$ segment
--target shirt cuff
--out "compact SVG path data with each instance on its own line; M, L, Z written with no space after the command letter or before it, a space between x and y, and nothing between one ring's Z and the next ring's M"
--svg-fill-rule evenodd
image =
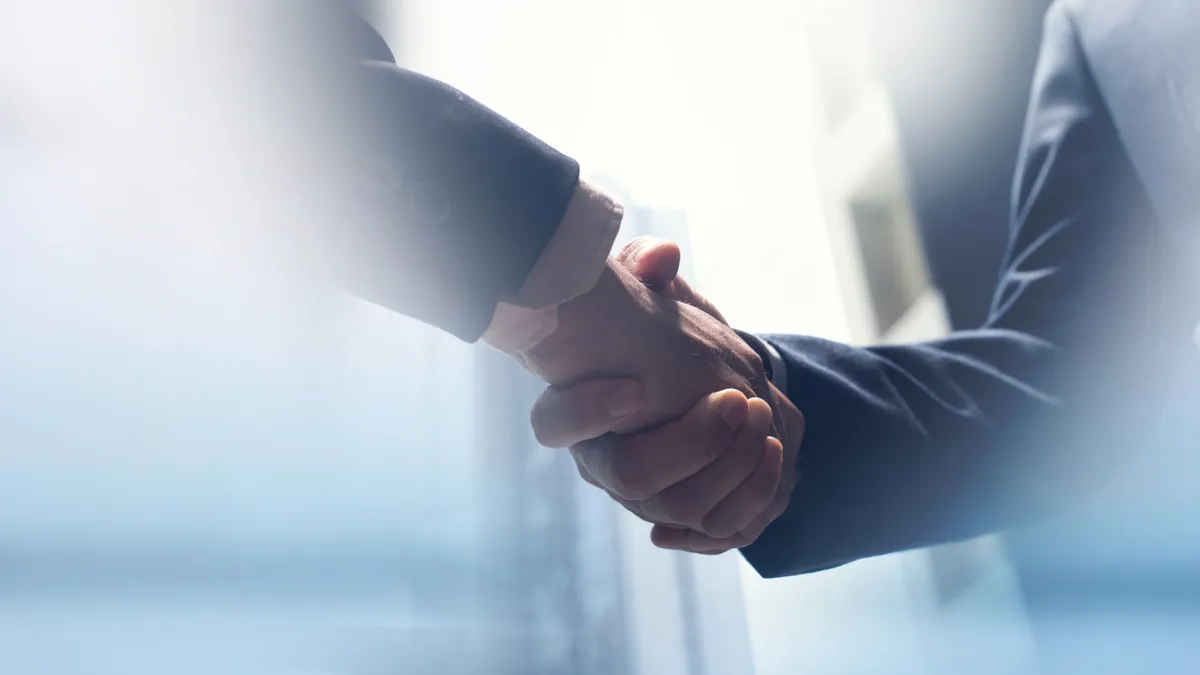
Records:
M788 376L786 364L779 352L770 342L764 339L760 338L762 344L767 357L771 365L772 375L772 382L783 396L788 397Z
M581 180L577 185L558 228L527 277L517 296L502 299L483 337L485 342L509 354L516 354L530 349L553 332L557 324L557 306L591 290L598 281L619 230L624 209L609 196L591 184Z

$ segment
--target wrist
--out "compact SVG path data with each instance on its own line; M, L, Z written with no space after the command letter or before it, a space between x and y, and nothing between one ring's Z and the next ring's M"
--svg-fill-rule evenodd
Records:
M579 181L556 232L529 273L517 295L505 294L495 308L492 321L482 337L485 342L506 353L517 356L531 349L555 332L558 322L558 307L593 290L609 266L609 252L617 235L623 215L623 207L602 191L584 181Z
M785 396L787 392L787 372L786 367L779 353L770 343L751 333L735 329L735 333L752 349L757 353L763 364L763 368L770 384Z

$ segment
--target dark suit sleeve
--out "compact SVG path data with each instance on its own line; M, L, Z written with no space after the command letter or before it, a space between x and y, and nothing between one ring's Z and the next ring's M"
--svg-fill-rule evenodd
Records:
M359 296L438 327L470 342L479 338L489 324L501 296L515 296L561 222L578 181L578 164L490 109L444 83L396 66L386 43L366 23L356 19L351 30L354 60L346 74L353 80L353 101L348 118L362 127L367 142L353 169L373 178L355 194L368 203L374 218L343 224L338 250L351 252L336 268L337 284Z
M769 577L816 571L861 558L1029 524L1070 504L1096 486L1128 453L1137 452L1137 427L1146 423L1177 351L1186 345L1190 330L1168 303L1155 303L1170 266L1149 206L1081 54L1068 16L1057 8L1049 13L1015 184L1009 246L986 326L925 344L857 348L806 337L768 336L788 364L789 396L806 415L807 429L799 459L800 481L787 512L742 553L758 572Z

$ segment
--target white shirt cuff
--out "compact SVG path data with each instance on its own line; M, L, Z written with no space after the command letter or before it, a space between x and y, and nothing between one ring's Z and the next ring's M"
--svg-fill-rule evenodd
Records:
M619 230L623 215L623 208L603 191L581 180L577 185L558 228L529 274L518 296L501 300L483 338L485 342L509 354L517 354L531 348L554 331L557 320L557 306L590 291L598 281Z

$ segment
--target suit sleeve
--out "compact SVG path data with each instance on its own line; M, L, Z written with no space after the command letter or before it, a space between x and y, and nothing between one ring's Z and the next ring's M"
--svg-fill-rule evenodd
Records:
M343 258L335 265L336 284L363 298L441 328L467 341L477 340L489 326L501 299L520 299L525 282L562 225L570 203L588 200L589 193L578 194L579 164L485 106L442 82L396 66L386 43L366 23L356 19L353 32L354 62L348 72L353 81L352 123L361 126L365 149L350 162L365 178L354 193L372 217L344 223L337 242ZM597 236L583 237L589 247L601 249L599 256L586 252L587 262L602 262L616 234L614 226Z
M1151 210L1080 52L1069 16L1056 5L1049 14L1014 187L1010 241L986 326L925 344L857 348L802 336L767 336L786 361L790 397L806 416L807 428L799 459L800 481L787 512L742 553L762 576L773 577L817 571L865 557L955 540L1034 523L1084 497L1137 448L1138 426L1147 424L1174 359L1187 344L1190 331L1180 312L1146 298L1161 297L1170 266Z

